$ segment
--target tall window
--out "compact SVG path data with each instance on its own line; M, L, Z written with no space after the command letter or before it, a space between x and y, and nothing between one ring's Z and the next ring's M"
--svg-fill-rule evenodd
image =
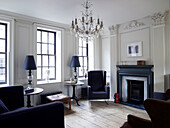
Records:
M79 38L79 59L81 67L79 67L79 77L84 77L86 73L88 70L88 45L87 41L82 39L83 38Z
M40 81L45 81L47 78L48 76L48 80L56 80L56 32L46 30L38 29L37 32L37 80Z
M7 24L5 23L0 23L0 84L7 84Z
M79 67L79 77L85 77L86 74L87 76L87 72L92 69L94 69L94 60L93 55L94 57L93 52L93 40L89 40L87 39L85 40L81 38L79 38L79 59L81 67Z

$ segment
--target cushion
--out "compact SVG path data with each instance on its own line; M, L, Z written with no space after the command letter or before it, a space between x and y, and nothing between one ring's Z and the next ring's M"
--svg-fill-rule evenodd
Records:
M91 90L94 91L104 91L104 87L106 84L106 71L92 71L88 72L88 85L91 86Z
M5 105L1 99L0 100L0 113L8 112L9 111L7 107Z

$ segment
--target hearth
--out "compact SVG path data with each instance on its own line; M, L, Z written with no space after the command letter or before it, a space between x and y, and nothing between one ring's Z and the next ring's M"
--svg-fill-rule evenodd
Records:
M128 86L128 98L127 102L136 104L140 104L143 103L144 99L144 81L131 80L127 80Z
M143 101L148 98L151 98L153 93L153 73L151 69L152 69L153 65L117 65L118 69L117 74L117 80L118 82L117 87L117 91L119 94L119 99L120 103L124 104L138 108L144 109L143 105Z

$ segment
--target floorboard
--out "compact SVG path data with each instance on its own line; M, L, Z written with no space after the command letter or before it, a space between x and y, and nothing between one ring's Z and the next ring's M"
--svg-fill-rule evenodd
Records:
M127 120L127 116L128 114L132 114L146 119L150 119L149 118L145 110L143 110L127 106L120 104L115 103L112 101L108 101L109 105L108 105L103 101L94 101L83 100L79 101L80 106L77 106L77 104L73 102L72 105L72 110L69 110L68 108L68 104L65 104L65 124L66 128L120 128L125 121Z

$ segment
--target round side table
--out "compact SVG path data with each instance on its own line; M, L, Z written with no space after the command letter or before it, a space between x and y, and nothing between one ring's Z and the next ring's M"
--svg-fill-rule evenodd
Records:
M27 107L33 107L31 105L31 101L30 96L32 95L36 95L41 93L45 90L41 88L34 88L34 91L30 93L25 93L25 90L24 92L24 96L27 96Z
M75 87L77 86L81 86L85 83L78 81L77 83L73 83L70 81L65 81L64 85L67 86L72 86L73 90L73 94L71 98L72 100L73 98L76 102L78 106L80 106L78 102L78 99L75 94Z

